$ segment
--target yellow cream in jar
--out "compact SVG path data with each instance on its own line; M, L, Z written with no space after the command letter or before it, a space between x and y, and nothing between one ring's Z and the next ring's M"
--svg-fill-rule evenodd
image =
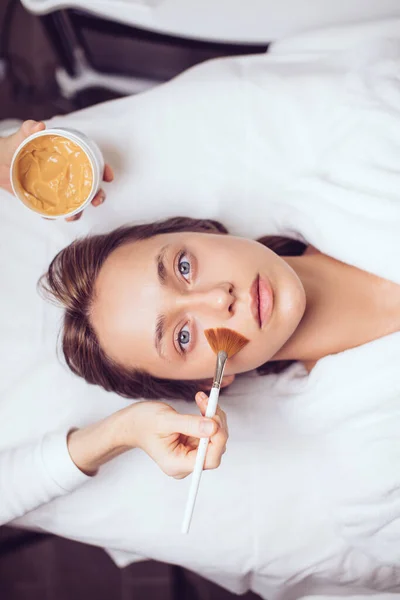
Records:
M91 191L93 183L93 173L90 161L84 150L77 144L65 137L58 135L44 135L31 140L21 151L17 157L14 168L14 175L22 197L29 206L46 216L58 216L70 213L78 208L84 203Z

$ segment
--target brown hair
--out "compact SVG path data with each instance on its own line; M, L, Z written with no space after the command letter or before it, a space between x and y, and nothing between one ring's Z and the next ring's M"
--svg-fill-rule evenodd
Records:
M176 217L150 224L121 227L107 234L94 235L75 241L57 254L50 264L48 271L39 281L39 287L43 293L65 309L63 324L61 332L62 348L67 365L76 374L84 378L88 383L100 385L107 391L112 391L126 398L166 399L180 399L191 400L202 385L201 381L182 381L157 378L141 370L126 368L108 357L100 346L89 318L94 294L94 285L102 265L114 250L128 243L146 239L160 234L190 231L194 232L227 234L227 230L221 223L211 220ZM302 254L307 246L301 242L278 236L267 236L258 240L280 255L292 256ZM258 370L261 374L279 373L295 361L271 361L261 366Z

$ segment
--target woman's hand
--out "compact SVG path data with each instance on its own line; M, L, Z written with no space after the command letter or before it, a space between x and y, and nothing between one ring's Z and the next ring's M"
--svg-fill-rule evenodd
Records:
M135 405L137 409L136 414L132 415L135 422L135 431L127 429L125 433L125 443L132 443L146 452L166 474L177 479L184 478L193 471L200 437L210 437L205 463L205 469L215 469L220 465L222 456L225 452L228 435L227 421L225 414L219 406L213 419L192 415L183 415L178 413L169 405L159 402L143 402ZM205 415L208 399L204 393L200 392L196 395L196 402L203 416Z
M5 138L0 138L0 187L13 194L9 174L12 158L17 148L23 140L34 133L45 129L45 123L29 120L24 122L17 132ZM103 190L99 191L91 202L93 206L99 206L105 201L105 194ZM105 165L103 179L106 183L113 181L114 177L113 171L109 165ZM79 219L82 215L83 211L65 220L69 221L74 221Z
M178 479L184 478L193 471L199 439L203 437L210 437L205 464L205 469L217 468L225 451L228 437L228 431L225 413L218 407L214 418L210 419L194 415L182 415L165 403L153 401L143 401L128 406L100 422L83 429L72 431L68 437L68 447L72 459L81 470L89 475L95 473L100 466L119 455L133 448L140 448L148 454L166 474ZM196 401L204 417L208 400L206 395L200 392L196 395Z

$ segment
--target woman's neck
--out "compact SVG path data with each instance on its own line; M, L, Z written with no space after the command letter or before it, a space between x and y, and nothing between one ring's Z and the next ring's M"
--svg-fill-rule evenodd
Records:
M313 249L299 257L282 257L295 271L302 283L306 294L306 308L302 319L293 335L271 360L298 360L303 362L309 372L319 359L329 354L334 354L362 344L400 329L400 286L377 277L371 274L331 258Z

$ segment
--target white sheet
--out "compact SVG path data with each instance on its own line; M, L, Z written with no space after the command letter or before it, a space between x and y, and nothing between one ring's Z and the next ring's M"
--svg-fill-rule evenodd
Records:
M218 218L245 235L280 233L303 237L326 253L400 283L399 251L400 195L399 45L393 23L384 23L372 29L357 29L351 34L360 46L346 55L329 55L329 44L339 46L343 32L327 34L327 47L308 51L314 40L299 40L272 55L213 61L143 95L112 102L52 122L79 127L97 140L117 172L106 206L89 210L82 221L72 225L39 221L2 192L0 229L2 286L0 321L0 424L0 449L37 438L44 431L88 423L124 405L124 401L75 379L58 365L52 352L59 313L45 306L35 297L34 283L57 248L87 228L106 229L132 218L148 219L180 213ZM310 593L365 593L369 590L400 591L400 554L398 545L400 392L398 362L400 333L322 360L307 379L298 364L283 376L241 378L224 402L229 415L231 439L222 468L204 477L192 534L186 539L178 533L189 481L176 482L165 477L146 456L137 451L119 458L74 494L55 501L23 518L20 523L120 551L121 563L139 555L181 564L236 592L254 589L264 598L284 600ZM83 499L87 509L76 512Z

